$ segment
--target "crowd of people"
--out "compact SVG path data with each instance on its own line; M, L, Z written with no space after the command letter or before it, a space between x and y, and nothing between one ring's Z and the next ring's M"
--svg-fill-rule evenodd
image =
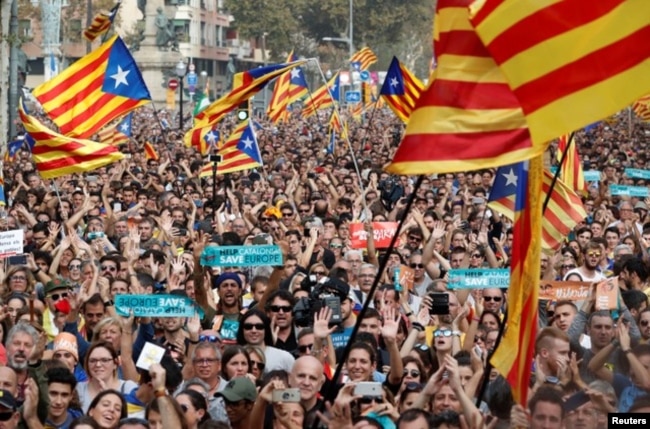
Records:
M388 110L366 114L364 123L348 122L352 151L342 139L328 152L327 117L298 118L276 125L264 121L257 135L264 166L214 178L198 176L205 161L194 149L183 146L181 131L163 130L150 109L135 112L132 140L121 148L128 158L97 170L51 180L41 179L26 147L4 165L6 206L0 214L1 230L24 230L24 261L6 259L0 266L0 424L5 428L182 429L335 427L340 428L605 428L610 412L650 412L650 312L648 308L650 232L647 199L611 196L608 184L646 185L644 180L626 178L624 168L647 168L650 126L620 114L575 135L585 170L601 170L602 176L583 198L588 217L569 234L561 248L541 255L542 280L575 280L594 284L605 278L618 277L618 309L610 311L596 310L594 292L584 301L539 300L538 331L527 406L515 404L508 382L488 365L504 323L508 289L448 289L448 273L455 268L508 268L512 245L512 221L486 208L496 169L426 176L417 190L414 177L393 176L383 171L399 142L404 127ZM119 294L168 294L191 298L202 311L192 318L119 316L114 303ZM210 246L250 246L261 243L278 244L284 257L282 266L202 267L199 256ZM404 218L398 246L390 251L375 244L372 222L394 222ZM165 348L163 359L146 369L135 365L149 342ZM351 224L362 223L368 246L353 246ZM412 287L398 281L394 272L402 266L413 270ZM146 159L142 145L152 141L161 159ZM235 117L224 121L224 132L235 127ZM372 304L361 316L358 311L368 299ZM414 194L414 203L407 213L407 200ZM377 272L384 257L388 261L383 272ZM380 286L369 295L376 276Z

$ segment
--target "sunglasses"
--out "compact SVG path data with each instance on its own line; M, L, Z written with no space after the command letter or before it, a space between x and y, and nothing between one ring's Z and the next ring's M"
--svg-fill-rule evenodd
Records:
M117 268L113 266L100 266L100 269L103 271L110 271L112 272L117 271Z
M66 292L64 292L60 294L51 294L50 297L53 301L59 301L57 300L68 298L69 294Z
M646 320L642 320L639 322L641 326L646 327L650 322L650 321Z
M266 217L261 217L260 220L262 222L271 222L273 219L274 218Z
M200 335L199 338L199 342L209 342L211 343L220 342L221 340L218 336L212 335Z
M79 264L72 264L68 266L68 269L71 270L80 269L81 267L81 265Z
M576 265L562 265L561 268L564 269L572 269L576 268Z
M293 212L284 212L281 214L285 217L289 217L293 216Z
M483 256L480 254L473 254L472 253L471 258L480 258Z
M381 397L364 396L358 400L362 404L370 404L374 402L377 403L383 403L383 398Z
M312 274L318 276L325 276L326 274L326 272L324 271L313 271Z
M244 323L243 325L243 329L246 330L251 330L255 329L261 331L263 331L265 328L265 324L261 323Z
M414 236L408 236L408 239L414 241L422 241L422 237Z
M405 376L410 375L410 376L415 378L420 376L420 371L418 370L410 370L404 369L403 372L403 376Z
M590 257L600 257L601 255L601 253L599 252L589 252L586 254Z
M197 358L192 360L193 363L199 365L206 365L218 362L221 359L215 358L205 358L199 359Z
M4 412L0 413L0 421L7 421L11 419L15 413L14 411L6 411L8 412Z
M292 312L292 308L293 307L289 306L272 305L269 307L272 312L279 313L279 312L290 313Z
M441 329L436 331L435 330L434 337L438 338L441 337L451 337L453 333L452 332L451 330L445 329Z
M253 361L249 361L249 366L257 368L259 371L263 371L265 367L265 363L261 362Z
M299 344L298 349L300 353L305 353L309 351L313 348L313 344L309 344L307 345L300 345Z
M308 209L306 210L298 210L299 213L309 213L310 210Z
M418 263L420 264L412 263L408 265L411 267L409 268L414 268L420 269L424 268L424 264Z
M485 302L489 302L493 301L496 302L500 302L502 299L502 297L483 296L483 298Z
M335 249L342 248L343 246L342 244L336 243L332 243L329 245L330 249Z

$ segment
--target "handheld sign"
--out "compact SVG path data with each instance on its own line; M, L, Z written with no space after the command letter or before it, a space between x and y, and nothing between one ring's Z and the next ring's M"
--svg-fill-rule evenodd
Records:
M596 299L595 306L596 310L616 310L618 307L618 277L613 277L598 283L596 287Z
M193 300L185 296L163 294L151 295L138 295L120 294L115 296L115 309L117 314L121 316L130 316L131 312L137 317L192 317L197 313L203 318L203 312Z
M624 172L627 177L629 178L642 179L646 179L646 180L650 179L650 170L646 170L630 168L625 168Z
M0 258L3 258L23 253L23 249L24 231L21 229L9 231L0 232Z
M408 266L404 265L400 265L399 276L399 284L403 287L407 288L407 290L413 290L414 284L414 269Z
M540 291L539 298L556 301L581 301L590 298L591 282L569 281L543 281L540 286Z
M510 274L509 269L485 269L479 268L477 269L453 269L449 271L449 280L448 285L449 289L475 289L498 288L507 288L510 283Z
M650 196L650 193L647 187L641 186L630 186L624 185L612 184L609 186L609 190L612 196L621 196L640 197L644 198Z
M376 248L388 248L390 245L390 241L396 232L398 224L397 222L372 222L372 226L374 242ZM367 233L364 229L364 223L356 222L349 225L350 243L351 248L356 249L365 249L367 246Z
M148 371L153 364L160 363L167 349L152 343L146 342L138 359L136 363L136 367Z
M279 266L283 265L283 258L281 248L276 245L254 245L252 246L210 246L206 247L201 255L201 265L212 267L234 267L257 266Z

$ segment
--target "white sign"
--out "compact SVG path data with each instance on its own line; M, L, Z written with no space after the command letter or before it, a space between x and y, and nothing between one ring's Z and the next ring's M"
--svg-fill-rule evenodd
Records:
M13 255L22 254L23 252L24 231L21 229L9 231L4 232L0 232L0 258L4 258Z

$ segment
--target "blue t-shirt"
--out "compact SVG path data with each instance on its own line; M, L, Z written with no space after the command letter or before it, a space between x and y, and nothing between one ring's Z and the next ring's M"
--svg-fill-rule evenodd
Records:
M335 349L346 346L351 336L354 327L348 327L339 332L332 333L331 338L333 345Z
M634 385L632 381L625 376L618 373L614 373L613 386L615 390L616 394L619 399L618 404L618 412L627 413L631 407L634 401L638 398L643 397L648 395L648 392Z

